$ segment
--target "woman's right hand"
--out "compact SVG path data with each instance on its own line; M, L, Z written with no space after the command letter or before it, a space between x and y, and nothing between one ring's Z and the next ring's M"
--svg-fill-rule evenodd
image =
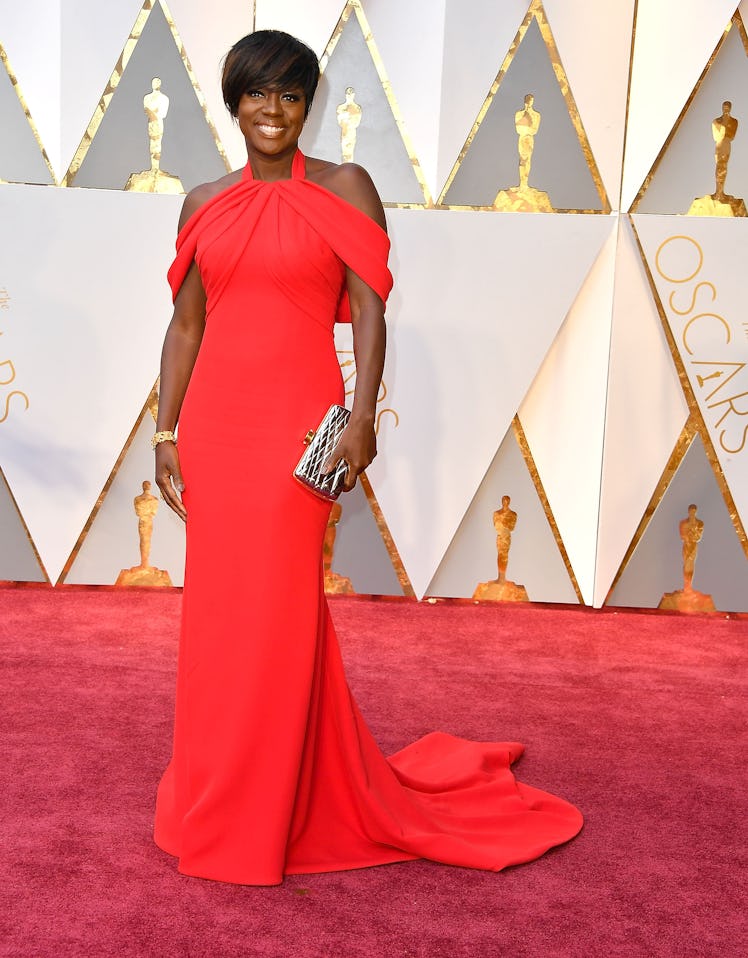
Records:
M157 444L155 452L155 479L164 500L171 509L184 521L186 520L186 510L181 497L184 488L178 451L175 443L168 441Z

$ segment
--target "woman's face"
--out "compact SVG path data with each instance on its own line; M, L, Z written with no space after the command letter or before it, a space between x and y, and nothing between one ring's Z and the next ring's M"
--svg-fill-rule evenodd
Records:
M305 97L303 91L299 88L280 90L271 87L249 90L240 99L237 112L237 119L248 148L258 152L273 155L285 152L291 147L295 148L303 127L305 118Z

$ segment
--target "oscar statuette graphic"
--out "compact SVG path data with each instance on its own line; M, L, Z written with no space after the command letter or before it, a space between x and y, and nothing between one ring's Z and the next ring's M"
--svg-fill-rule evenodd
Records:
M548 194L529 186L529 179L536 136L541 122L541 114L534 109L534 94L526 94L524 102L524 107L515 114L515 128L518 138L519 168L519 186L499 190L493 205L495 209L506 212L554 212Z
M161 170L160 166L164 124L169 108L169 98L161 89L161 81L159 77L153 77L151 92L144 96L143 105L147 120L150 159L151 165L149 170L133 173L129 177L124 190L147 193L180 194L185 192L181 182L177 176Z
M331 568L334 555L334 545L337 532L336 527L342 515L342 505L338 502L333 502L324 538L323 547L324 591L329 594L355 594L351 581L346 577L335 573Z
M142 493L135 497L133 503L138 520L138 527L140 558L140 565L128 569L124 569L119 573L115 585L120 586L172 586L169 572L152 567L149 562L154 519L158 508L158 498L150 493L151 483L147 480L142 483Z
M345 101L337 106L336 113L338 123L341 129L341 162L353 162L357 135L357 130L362 118L362 107L355 100L355 88L348 86L345 92Z
M722 106L722 114L712 121L712 134L715 144L715 193L695 198L688 211L688 215L701 216L736 217L746 217L748 213L743 199L725 193L725 185L732 144L738 129L738 120L731 115L732 103L726 100Z
M665 594L658 605L659 609L687 612L714 612L715 607L711 596L694 590L692 585L699 541L703 538L704 522L697 518L697 505L691 504L688 508L688 516L679 522L679 532L682 543L683 577L683 589Z
M517 522L517 513L510 508L510 499L509 495L503 495L501 508L493 513L493 522L496 533L496 540L498 575L496 579L481 583L477 586L472 599L481 600L504 601L529 601L525 587L508 580L506 575L511 544L511 537Z

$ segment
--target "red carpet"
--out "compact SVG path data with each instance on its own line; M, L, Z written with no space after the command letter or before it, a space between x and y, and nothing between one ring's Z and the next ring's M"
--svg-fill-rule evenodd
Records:
M183 877L150 840L154 790L169 754L179 595L171 593L0 588L0 634L3 761L0 765L0 955L36 956L261 956L265 958L461 958L465 956L736 956L745 954L746 800L746 669L748 620L574 610L346 600L332 602L351 685L381 745L387 753L434 728L477 739L516 739L528 745L516 769L519 779L562 795L583 809L587 825L578 839L531 864L494 874L416 862L354 872L292 878L276 889L229 886Z

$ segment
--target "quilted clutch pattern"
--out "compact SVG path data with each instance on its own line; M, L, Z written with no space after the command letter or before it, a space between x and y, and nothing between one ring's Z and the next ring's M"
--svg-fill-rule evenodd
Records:
M322 474L322 468L332 452L348 422L351 413L345 408L339 405L332 405L327 412L315 431L310 430L305 440L307 447L293 473L294 477L318 496L331 501L337 499L341 492L348 466L346 460L341 460L334 471L327 475Z

